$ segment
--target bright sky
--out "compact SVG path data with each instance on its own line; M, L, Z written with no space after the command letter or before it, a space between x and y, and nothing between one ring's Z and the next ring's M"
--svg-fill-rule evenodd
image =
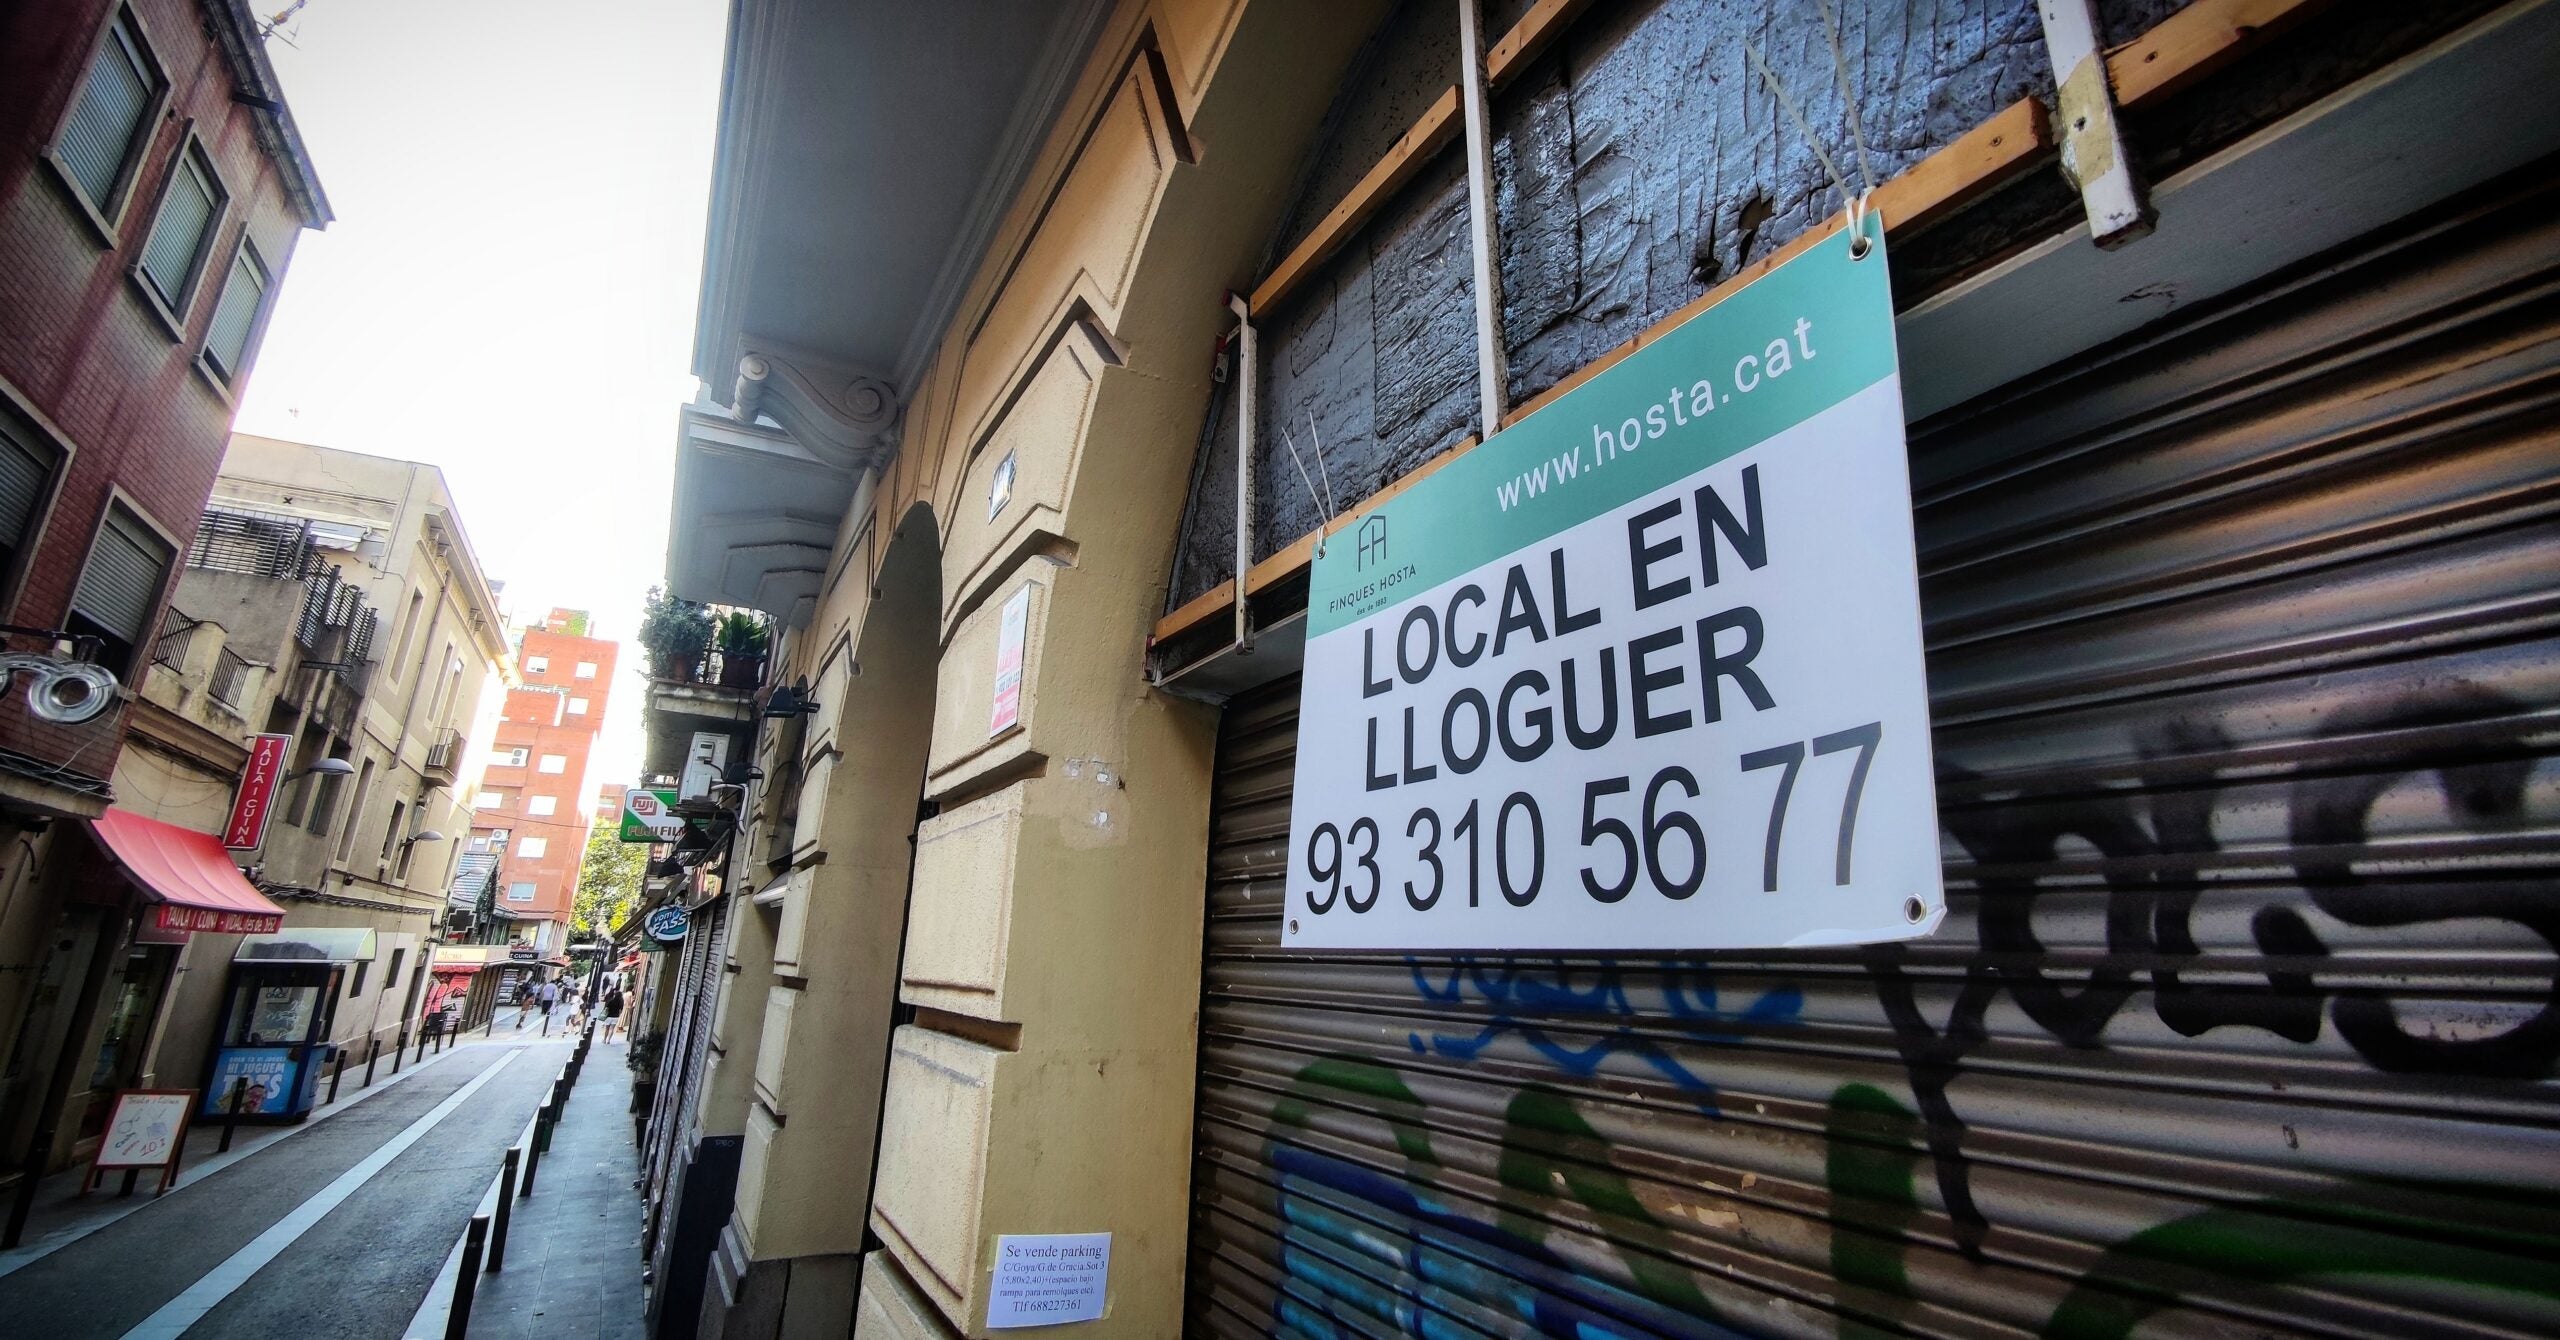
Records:
M305 235L286 276L236 427L242 431L435 464L444 471L475 549L517 623L557 606L592 609L600 637L630 639L646 587L662 579L677 410L696 390L688 370L723 44L723 0L310 0L267 47L338 219L325 232ZM640 655L627 645L588 785L636 777L640 759ZM269 14L288 0L253 0Z

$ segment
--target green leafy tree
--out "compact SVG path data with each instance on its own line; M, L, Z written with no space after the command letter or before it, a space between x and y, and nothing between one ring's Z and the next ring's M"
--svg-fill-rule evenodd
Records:
M625 916L640 894L647 862L648 844L620 842L617 825L599 822L592 828L582 860L580 879L573 907L573 927L580 932L604 933Z

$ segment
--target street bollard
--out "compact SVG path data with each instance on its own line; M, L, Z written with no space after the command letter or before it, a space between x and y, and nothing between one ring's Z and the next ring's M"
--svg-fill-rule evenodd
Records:
M535 1139L537 1150L547 1154L551 1148L552 1132L558 1118L558 1108L556 1098L544 1105L537 1115Z
M518 1189L519 1198L529 1199L532 1195L541 1152L541 1145L539 1140L540 1124L537 1116L534 1130L520 1146L525 1150L521 1179Z
M347 1051L343 1046L335 1048L335 1060L331 1075L326 1103L333 1104L338 1100L339 1089L347 1061Z
M512 1146L504 1152L497 1201L492 1223L484 1271L496 1274L502 1270L511 1215L512 1203L515 1197L522 1150Z
M246 1077L235 1078L226 1101L222 1131L216 1152L228 1152L232 1145L240 1111L245 1102Z
M368 1055L365 1071L365 1086L369 1090L375 1080L375 1070L379 1055L379 1038L369 1039Z
M417 1062L422 1062L426 1057L428 1038L426 1032L422 1029L417 1037L416 1056L412 1059Z
M467 1340L470 1318L482 1257L490 1226L489 1215L473 1214L464 1241L462 1258L456 1280L445 1333L448 1340Z
M406 1050L406 1039L402 1037L395 1037L394 1045L391 1051L391 1058L392 1062L391 1073L395 1076L401 1072L402 1063Z

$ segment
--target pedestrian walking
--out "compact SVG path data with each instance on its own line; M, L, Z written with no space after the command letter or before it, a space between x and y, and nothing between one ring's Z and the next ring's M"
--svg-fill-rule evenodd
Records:
M609 1043L613 1040L626 1001L618 982L608 986L602 1002L605 1041Z
M574 979L565 986L564 1001L568 1032L576 1033L584 1022L585 993Z
M547 1037L554 1012L560 1000L560 988L556 981L546 980L537 989L537 998L542 1021L541 1034Z
M528 1017L536 1008L537 988L529 975L518 981L515 1002L518 1011L512 1027L519 1032L524 1026Z

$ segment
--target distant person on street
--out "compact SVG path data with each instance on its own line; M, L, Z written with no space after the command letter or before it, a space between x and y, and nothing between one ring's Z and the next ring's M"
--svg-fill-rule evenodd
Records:
M612 1041L625 1005L625 999L618 982L607 987L602 1003L604 1025L603 1030L606 1043Z
M513 1025L514 1029L520 1031L535 1008L537 996L537 989L535 984L529 977L519 982L515 1002L518 1011Z
M546 980L537 989L537 997L542 1018L541 1034L547 1036L554 1011L557 1007L560 999L560 987L556 981Z

